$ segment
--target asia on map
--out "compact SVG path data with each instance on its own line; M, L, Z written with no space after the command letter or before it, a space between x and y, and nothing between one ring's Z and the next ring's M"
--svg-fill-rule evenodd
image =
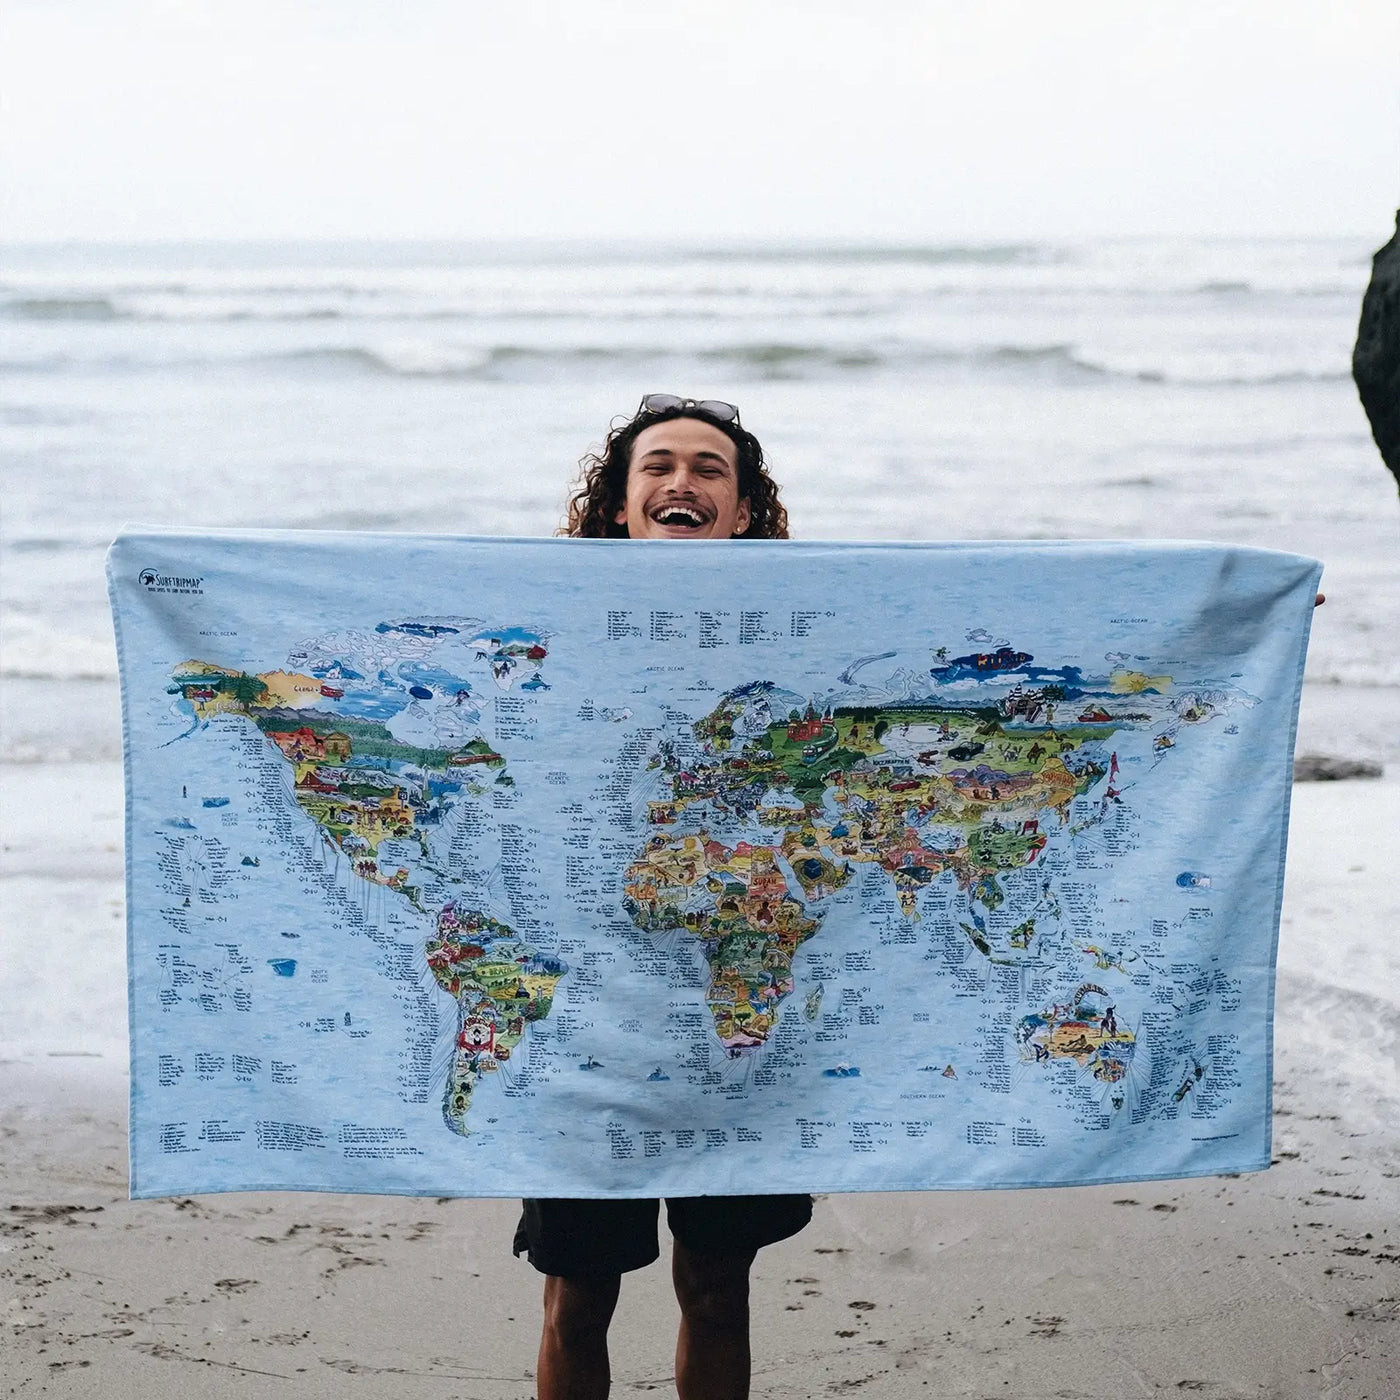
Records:
M616 542L254 532L147 532L123 535L108 557L122 671L126 755L133 1195L286 1188L480 1196L638 1196L1048 1185L1245 1171L1268 1165L1274 963L1298 697L1318 564L1298 556L1212 545L1131 543L891 544L724 542L638 549Z

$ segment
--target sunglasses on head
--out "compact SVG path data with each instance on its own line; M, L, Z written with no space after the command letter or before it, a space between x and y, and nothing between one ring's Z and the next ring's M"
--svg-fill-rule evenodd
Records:
M652 393L643 396L637 413L663 413L675 410L693 410L720 423L732 423L737 426L741 425L738 406L719 400L696 400L663 393Z

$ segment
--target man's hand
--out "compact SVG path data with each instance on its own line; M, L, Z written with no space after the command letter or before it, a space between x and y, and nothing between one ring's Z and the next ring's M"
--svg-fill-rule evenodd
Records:
M1315 598L1315 602L1314 606L1317 607L1323 605L1326 600L1324 594L1318 593Z

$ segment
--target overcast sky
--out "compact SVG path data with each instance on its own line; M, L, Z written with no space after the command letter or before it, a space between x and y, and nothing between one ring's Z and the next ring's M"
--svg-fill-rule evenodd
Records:
M906 241L1107 233L1386 233L1400 199L1400 3L1392 0L715 0L0 0L0 240L339 237L495 238L521 236L739 240L769 237Z

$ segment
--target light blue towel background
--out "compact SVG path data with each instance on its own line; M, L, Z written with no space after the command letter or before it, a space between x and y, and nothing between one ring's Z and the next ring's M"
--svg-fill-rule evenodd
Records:
M1262 1169L1269 1157L1273 974L1297 706L1319 564L1301 556L1212 545L1156 543L858 544L747 542L636 549L609 542L247 532L125 533L108 556L123 687L132 1066L132 1194L249 1189L594 1196L1032 1186ZM666 795L652 757L728 694L761 682L822 708L930 700L990 706L1069 667L1109 710L1129 711L1116 671L1172 680L1144 692L1109 746L1122 763L1111 807L1100 782L1064 825L1048 819L1039 943L996 962L961 931L978 911L950 872L929 883L910 922L880 867L859 864L847 889L818 902L822 926L798 950L770 1044L729 1060L710 1025L704 964L691 939L642 933L621 904L621 875L651 837L645 801ZM400 704L389 728L441 723L442 682L411 716L398 627L436 621L496 638L510 628L547 639L546 658L498 681L487 660L463 679L515 786L463 800L425 886L459 891L539 952L568 964L549 1015L527 1028L509 1064L478 1081L461 1133L443 1118L458 1013L425 962L436 912L355 873L295 802L290 766L243 715L200 721L171 680L192 659L251 674L294 670L322 638L352 639L385 665L376 703ZM1072 1059L1035 1060L1025 1028L1090 984L1136 1039L1123 1079L1102 1079ZM664 836L702 827L730 846L760 830L693 807ZM976 677L947 666L1003 646L1032 660ZM333 682L323 710L357 699L356 683ZM711 1060L697 1066L697 1013Z

